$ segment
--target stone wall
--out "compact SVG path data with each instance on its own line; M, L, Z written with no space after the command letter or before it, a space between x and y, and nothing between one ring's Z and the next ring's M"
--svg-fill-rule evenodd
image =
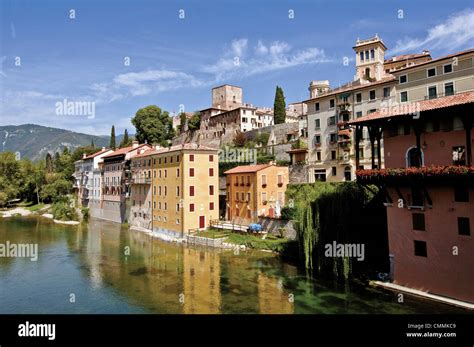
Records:
M296 231L293 224L293 221L289 220L280 219L276 219L264 217L258 217L258 223L262 225L263 229L270 234L275 235L280 235L279 228L284 228L286 229L283 235L286 239L295 240L296 238Z
M301 165L298 164L294 165L290 165L289 168L289 181L292 183L308 183L308 170L309 166L307 165Z

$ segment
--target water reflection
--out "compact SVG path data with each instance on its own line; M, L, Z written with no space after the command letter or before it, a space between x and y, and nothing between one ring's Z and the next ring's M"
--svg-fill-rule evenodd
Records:
M302 276L295 267L281 261L272 254L257 252L242 252L236 256L233 252L167 243L140 232L131 231L118 224L93 219L89 224L76 227L57 225L48 220L37 218L13 218L0 221L0 242L39 243L39 260L35 263L22 259L0 258L0 313L126 313L131 312L154 313L184 313L188 314L245 313L280 314L303 313L354 313L455 312L450 307L413 300L407 300L405 306L398 305L392 295L378 290L365 289L358 291L350 287L340 288ZM76 293L78 300L73 306L66 300L71 292ZM27 300L19 300L26 295Z

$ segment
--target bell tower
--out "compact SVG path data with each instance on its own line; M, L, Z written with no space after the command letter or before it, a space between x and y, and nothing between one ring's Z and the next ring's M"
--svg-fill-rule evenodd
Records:
M387 48L377 34L374 37L363 40L357 39L356 44L353 48L356 54L356 79L360 80L361 83L366 83L378 81L387 76L384 68L385 52Z

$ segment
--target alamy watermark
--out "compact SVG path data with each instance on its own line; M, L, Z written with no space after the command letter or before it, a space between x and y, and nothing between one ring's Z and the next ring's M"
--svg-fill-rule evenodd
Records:
M332 244L325 244L325 256L328 257L357 258L358 261L364 261L365 257L365 244L345 244L339 243L339 244L335 241L333 241Z
M0 243L0 258L30 258L31 261L37 261L38 257L38 244L24 244L10 243L10 241L6 241L6 243Z
M408 115L413 117L413 119L418 119L420 116L420 109L421 111L420 103L416 102L410 102L412 103L404 102L400 103L390 100L382 101L380 105L380 115L385 117L389 116L398 115Z
M233 148L226 146L219 150L218 153L219 162L224 163L242 163L257 164L257 149L241 148Z
M87 116L88 119L92 119L95 118L95 102L87 101L69 101L68 99L64 99L55 103L56 111L56 115L60 115L65 116L63 115L74 116Z

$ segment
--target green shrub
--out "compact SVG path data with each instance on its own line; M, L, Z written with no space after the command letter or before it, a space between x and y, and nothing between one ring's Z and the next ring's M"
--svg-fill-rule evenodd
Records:
M89 208L85 207L82 207L81 210L82 216L84 221L88 221L89 217L90 217L90 213Z
M54 219L65 221L78 221L79 217L75 209L68 204L70 203L63 201L59 201L52 204L52 212Z

